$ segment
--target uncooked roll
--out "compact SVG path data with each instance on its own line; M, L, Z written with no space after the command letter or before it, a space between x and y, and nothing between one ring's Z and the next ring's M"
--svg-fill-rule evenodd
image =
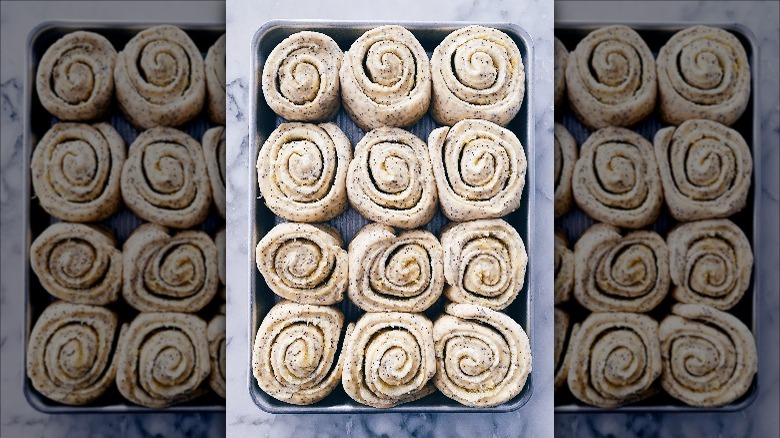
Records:
M266 102L274 112L289 121L323 122L331 119L337 114L340 105L339 100L340 87L339 74L343 54L337 43L330 37L319 32L301 31L286 38L273 49L266 60L262 72L262 89Z
M224 34L209 48L204 62L204 66L206 82L206 87L208 99L207 108L210 120L214 123L220 125L226 125L226 34Z
M569 55L565 72L566 84L570 106L582 123L593 130L611 126L631 126L648 117L654 109L657 91L657 82L654 56L647 45L635 31L623 25L614 25L601 28L588 34Z
M557 305L569 300L574 283L575 273L575 259L573 253L569 247L569 241L564 231L556 227L554 235L554 267L555 271L554 280L554 304Z
M48 398L69 405L85 405L97 399L113 384L116 371L115 361L112 356L117 325L117 317L115 313L102 307L74 304L58 301L49 305L37 320L30 334L27 350L26 363L26 372L34 388Z
M226 216L226 134L225 128L220 126L209 129L204 133L202 145L213 199L218 211L224 219Z
M434 130L429 137L428 145L442 211L450 220L459 221L503 217L519 208L525 180L527 163L523 147L516 135L512 132L488 121L472 119L467 119L459 122L450 128L445 126Z
M51 225L33 241L30 247L30 265L44 288L55 297L73 303L84 304L105 305L116 300L122 287L123 254L116 248L117 240L110 231L87 225L61 222Z
M299 123L284 123L275 129L261 147L257 160L258 184L265 203L273 213L290 221L305 222L322 222L333 218L345 211L348 205L346 182L348 166L352 157L351 142L336 124L328 123L318 125Z
M575 324L571 325L569 316L565 311L555 308L554 311L554 360L555 364L554 385L555 391L567 381L568 369L568 362L572 345L571 341L576 335L579 328L579 324Z
M698 119L685 121L680 126L663 128L655 134L655 151L664 190L664 196L671 215L677 220L685 222L702 219L727 217L745 208L751 181L753 161L749 147L743 138L738 132L716 122Z
M211 371L206 322L196 315L177 313L140 313L131 323L123 326L120 337L116 360L118 364L116 382L120 393L128 400L136 404L153 408L162 408L186 402L205 394L207 390L204 384Z
M220 280L223 285L226 285L226 232L225 228L221 228L217 233L215 237L215 243L217 248L218 256L218 272Z
M371 312L384 311L423 312L437 301L443 291L444 281L443 250L437 238L427 230L409 230L398 233L391 227L376 223L372 223L364 227L355 235L348 248L349 262L349 282L348 293L352 302L363 310Z
M434 392L435 388L430 380L436 372L436 359L434 349L433 326L430 320L421 314L390 312L366 313L360 317L353 330L346 337L343 355L344 363L342 382L345 392L353 399L362 404L378 408L388 408L419 399Z
M567 380L570 391L576 398L585 403L606 408L614 408L641 400L658 392L653 384L662 372L662 363L658 335L658 323L648 316L630 313L616 312L612 313L591 313L580 326L576 334L571 340L572 346L569 359Z
M209 385L215 392L223 398L226 398L226 318L224 314L217 314L209 323L207 329L207 337L208 341L211 371L209 377Z
M568 50L558 38L554 38L554 108L559 108L566 91L565 72L569 54Z
M496 29L477 25L472 25L457 30L449 34L435 49L431 61L431 73L433 84L433 91L431 103L431 115L438 124L451 126L463 119L483 119L505 127L520 110L525 93L525 73L520 51L514 41L506 34Z
M259 387L269 395L281 401L297 405L309 405L320 401L333 391L342 378L342 363L345 353L337 357L344 319L343 314L335 308L324 306L303 305L283 300L275 305L264 318L258 331L253 345L252 362L253 374ZM349 337L352 323L344 336Z
M454 302L476 304L495 310L502 310L511 304L516 298L523 286L528 257L522 239L516 230L502 219L493 219L449 224L441 234L441 241L444 252L444 274L448 284L445 289L446 296Z
M670 274L674 288L672 294L675 299L684 303L703 304L722 310L728 310L738 303L749 286L754 261L750 243L743 231L728 219L717 219L693 222L680 225L672 230L667 236L670 258Z
M436 183L426 144L420 139L409 132L398 128L382 127L371 131L362 138L355 148L353 159L350 163L347 175L347 192L350 203L360 214L370 220L405 229L416 228L428 223L436 213L438 200Z
M63 220L79 222L90 222L103 220L117 212L121 205L120 180L122 166L125 159L125 142L112 126L106 123L98 123L93 125L77 123L59 123L50 128L36 146L30 162L32 185L41 207L48 213Z
M181 231L171 234L167 228L153 224L145 224L135 229L125 242L123 247L124 267L123 297L133 307L143 312L197 312L207 305L215 295L219 286L217 254L217 249L213 240L204 231L192 230Z
M655 232L649 230L635 231L622 236L618 228L604 224L594 224L585 231L574 246L575 271L574 296L583 307L595 312L619 311L641 313L648 312L661 303L668 294L670 282L669 254L665 240Z
M341 301L348 284L348 254L343 248L343 240L336 229L325 224L315 225L288 222L279 224L272 229L261 239L256 248L256 264L269 288L279 296L301 304L330 305Z
M434 381L436 387L446 396L470 407L493 407L509 401L519 394L524 387L532 366L531 350L528 337L520 325L507 315L473 304L451 304L445 307L446 314L439 317L434 324L433 333L435 344L437 371Z
M177 228L190 228L206 220L212 198L211 187L202 147L199 142L183 132L172 128L159 127L143 131L130 146L128 157L123 166L121 181L121 192L126 205L136 215L148 221Z
M744 47L734 35L725 30L706 26L694 26L675 33L660 50L657 61L660 108L661 117L666 123L677 125L688 119L710 119L730 126L742 115L748 104L751 91L751 78L750 65Z
M339 73L343 105L354 122L366 131L385 126L406 127L418 121L427 112L431 96L431 72L428 57L424 49L411 32L401 26L393 25L386 25L369 30L356 40L345 54Z
M106 113L112 101L114 88L113 72L116 62L117 52L110 42L104 36L91 32L77 31L65 35L48 48L39 62L36 77L36 89L41 105L50 113L62 120L71 121L85 121L99 118Z
M133 37L119 54L114 72L114 79L118 106L130 123L137 128L146 129L158 126L179 126L195 118L202 110L206 95L206 84L203 58L199 49L185 32L179 28L171 25L163 25L145 29Z
M757 352L754 338L747 326L734 316L704 305L694 304L677 304L672 307L672 315L668 316L662 321L659 331L664 370L661 382L662 387L672 396L692 406L707 407L719 407L735 401L747 392L757 371Z
M654 222L658 216L663 202L663 190L652 144L637 133L623 128L609 127L595 132L586 141L580 150L580 155L575 165L572 183L574 198L581 209L593 219L613 225L632 229L641 228Z
M579 152L574 138L562 124L554 123L554 130L554 215L556 219L568 213L573 203L572 190L572 180L575 163L578 159Z

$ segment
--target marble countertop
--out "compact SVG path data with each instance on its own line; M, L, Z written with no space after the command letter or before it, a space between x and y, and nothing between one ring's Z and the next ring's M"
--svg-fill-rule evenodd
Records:
M248 394L249 362L247 356L249 342L247 300L247 258L251 244L245 240L250 220L246 215L248 171L253 171L255 158L249 156L248 116L251 39L260 25L272 19L314 19L339 20L512 22L522 27L533 37L534 51L534 95L536 168L546 168L546 174L552 175L552 130L553 126L552 71L552 2L545 0L514 1L510 0L490 2L490 7L473 0L458 0L365 2L304 0L295 2L230 0L227 4L228 52L227 62L228 124L227 240L228 290L227 354L230 372L228 378L228 436L310 437L419 436L454 437L552 436L552 373L553 365L551 349L541 347L552 345L552 293L547 297L536 297L534 361L534 387L532 399L516 412L499 414L395 414L383 413L356 415L272 415L259 410ZM538 236L552 236L552 204L553 182L550 178L536 187L539 211L546 212L547 220L538 217L550 229L537 229ZM552 289L552 262L543 269L539 269L537 283L540 291ZM550 253L533 253L530 260L552 260L552 247L548 245Z

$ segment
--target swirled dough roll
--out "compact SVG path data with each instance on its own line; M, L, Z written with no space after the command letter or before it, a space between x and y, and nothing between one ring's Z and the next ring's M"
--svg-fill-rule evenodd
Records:
M207 96L208 96L207 108L210 120L214 123L220 125L226 125L226 34L223 34L208 50L204 63Z
M117 317L115 313L102 307L67 303L62 301L57 301L49 305L37 320L30 334L27 350L26 363L26 372L34 388L48 398L69 405L85 405L99 398L111 385L114 380L116 368L112 355L117 325Z
M445 126L434 130L429 137L428 146L442 211L449 219L457 221L502 217L519 208L525 180L527 163L523 147L516 135L512 132L488 121L472 119L467 119L459 122L450 128Z
M428 223L436 213L438 198L436 183L426 144L420 139L409 132L398 128L382 127L373 130L366 134L355 147L354 158L350 163L347 175L347 192L350 203L360 214L370 220L405 229L416 228Z
M212 196L203 149L198 141L181 131L172 128L158 127L142 132L129 147L128 157L123 166L120 187L125 204L136 215L148 221L176 228L189 228L201 223L207 218Z
M398 233L391 227L376 223L372 223L364 227L355 235L348 248L349 262L349 280L348 293L352 302L363 310L371 312L386 311L423 312L436 302L442 293L444 285L443 267L443 250L437 238L427 230L409 230Z
M436 372L436 359L434 349L433 325L429 319L421 314L390 312L365 313L357 322L354 328L346 337L343 355L344 363L342 382L345 392L353 399L362 404L378 408L388 408L419 399L434 392L435 388L430 380Z
M431 115L438 124L451 126L464 119L483 119L505 127L520 110L525 90L525 73L520 51L514 41L504 33L496 29L476 25L472 25L457 30L449 34L435 49L431 59L431 72L433 87L431 106Z
M366 32L354 42L344 56L339 73L343 105L354 122L366 131L385 126L406 127L418 121L427 112L431 96L431 72L428 57L424 49L411 32L401 26L387 25L375 28Z
M689 221L711 218L728 217L744 208L751 182L753 161L750 150L744 139L738 132L716 122L696 119L683 122L680 126L663 128L655 134L655 151L664 190L664 196L671 215L679 221Z
M725 30L706 26L694 26L676 33L660 50L657 61L660 108L661 117L667 123L677 125L688 119L710 119L730 126L742 115L748 104L751 91L751 75L749 62L744 47L734 35Z
M169 25L150 27L138 33L128 42L118 56L114 76L117 100L121 111L136 128L147 129L157 126L179 126L195 118L202 110L206 95L206 83L203 57L198 48L186 33L177 27Z
M557 308L554 309L554 360L555 364L554 385L555 391L567 381L568 369L568 362L572 345L571 341L576 335L579 328L579 324L575 324L571 327L569 315L564 311Z
M120 188L120 179L123 162L125 161L125 142L112 126L106 123L98 123L93 125L77 123L59 123L50 128L36 146L31 159L31 176L33 188L42 208L48 213L66 221L85 222L99 221L107 218L117 212L121 205Z
M30 247L30 265L44 288L55 297L72 303L83 304L105 305L116 300L122 287L123 254L116 248L117 240L110 231L87 225L61 222L51 225L33 241Z
M693 222L680 225L672 230L667 236L670 258L670 274L674 288L672 294L675 299L684 303L703 304L721 310L728 310L738 303L749 286L754 261L750 243L743 231L728 219L717 219Z
M556 219L568 213L571 208L573 202L572 191L572 180L575 163L578 159L579 152L574 138L562 124L555 123L554 128L554 180L555 184L554 201L554 214Z
M256 336L253 347L252 364L253 374L259 387L269 395L281 401L297 405L309 405L320 401L333 391L341 380L344 352L338 357L336 356L344 322L343 314L335 308L324 306L303 305L283 300L272 307L263 320ZM349 337L352 323L346 332L345 338Z
M272 50L265 62L262 72L262 89L266 101L273 111L287 120L296 121L322 122L332 119L338 113L340 91L339 70L342 64L342 52L337 43L330 37L319 32L302 31L287 37Z
M139 405L155 408L161 408L183 403L203 395L207 391L204 384L211 371L206 322L196 315L179 313L141 313L129 324L124 325L120 337L116 360L118 365L116 381L120 393L128 400Z
M217 233L215 237L215 243L217 248L218 258L218 272L220 280L223 285L226 285L226 232L225 228L221 228Z
M153 224L144 224L134 230L123 245L124 267L123 298L133 307L143 312L197 312L210 302L215 295L219 286L217 252L216 244L205 232L194 230L185 230L171 234L167 228Z
M561 41L557 38L554 38L554 107L559 108L566 91L565 71L569 55L568 51Z
M202 146L207 168L210 185L214 202L221 216L225 219L226 211L226 145L225 138L226 132L224 127L220 126L209 129L204 133Z
M502 310L513 302L522 288L528 259L524 244L518 232L506 222L500 219L493 219L449 224L441 234L441 241L444 252L444 274L448 284L444 291L446 295L452 302L477 304L495 310Z
M757 371L757 355L755 341L748 327L733 315L699 304L677 304L672 307L672 315L668 316L661 322L659 332L663 362L663 374L660 382L666 392L689 405L704 407L719 407L735 401L747 392Z
M585 403L606 408L614 408L641 400L658 392L652 384L662 373L661 354L658 337L658 323L648 316L630 313L615 312L611 313L591 313L580 326L576 334L571 340L572 346L569 359L567 380L569 388L575 397Z
M611 126L631 126L648 117L652 112L656 103L657 84L655 60L648 46L634 30L622 25L615 25L601 28L588 34L569 55L565 72L566 84L570 106L582 123L593 130Z
M321 222L334 218L347 209L348 203L346 182L348 166L352 157L351 142L336 124L328 123L318 125L299 123L284 123L275 129L262 146L258 155L257 166L259 188L266 204L273 213L288 220L300 222Z
M467 406L476 407L492 407L507 402L519 394L524 386L532 367L531 349L527 335L520 325L507 315L473 304L451 304L445 307L446 314L439 317L434 324L433 333L435 344L437 372L434 379L435 386L446 396Z
M575 267L575 260L573 252L569 248L569 241L565 233L562 229L556 227L554 237L554 267L555 271L554 280L554 304L557 305L569 300L574 283Z
M224 314L218 314L208 323L207 332L211 371L209 377L209 385L215 392L223 398L226 398L226 320Z
M635 231L622 236L618 228L604 224L594 224L586 230L576 243L574 248L575 270L574 294L577 301L584 307L595 312L619 311L641 313L650 311L663 301L668 294L670 282L669 252L665 241L654 231Z
M348 254L343 248L343 240L336 229L324 224L314 225L288 222L276 225L261 239L256 248L256 263L268 286L273 292L282 297L301 304L330 305L341 301L348 284Z
M580 155L574 167L572 186L574 197L580 208L593 219L613 225L632 229L641 228L654 222L658 216L663 202L663 190L652 144L637 133L623 128L609 127L595 132L586 141L580 150Z

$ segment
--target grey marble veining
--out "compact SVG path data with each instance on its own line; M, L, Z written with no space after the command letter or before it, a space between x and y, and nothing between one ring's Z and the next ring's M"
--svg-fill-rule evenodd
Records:
M227 58L228 104L228 189L227 251L228 255L228 292L227 353L230 372L228 376L228 436L304 437L427 436L446 438L455 437L481 437L552 436L552 350L552 297L537 299L535 319L536 344L533 352L534 393L529 403L515 412L502 414L391 414L337 415L270 415L256 407L248 394L249 359L248 354L249 334L247 277L249 266L246 259L251 243L246 240L250 218L246 217L248 172L253 171L255 157L249 157L248 124L250 45L255 31L265 22L272 19L310 19L343 20L511 22L524 28L533 37L535 54L534 91L536 165L538 173L552 174L552 129L553 125L552 84L552 2L547 0L478 2L474 0L399 1L375 2L302 0L297 2L229 0L227 4L228 52ZM552 205L553 181L540 178L536 188L540 214L547 216L546 225L550 229L537 229L538 236L552 236ZM548 252L531 254L531 260L549 260L538 273L539 290L552 290L552 251Z

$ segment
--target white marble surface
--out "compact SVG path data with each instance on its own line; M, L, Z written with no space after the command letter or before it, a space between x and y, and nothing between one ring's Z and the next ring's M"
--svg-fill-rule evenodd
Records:
M756 235L760 236L757 271L762 280L761 287L757 292L758 316L758 349L759 353L758 396L752 405L742 412L723 414L601 414L593 415L575 414L555 415L555 435L560 437L639 436L686 437L780 437L780 365L778 345L780 314L780 281L778 275L780 239L778 235L780 220L778 216L780 193L779 172L780 166L780 106L778 102L780 70L778 62L780 31L780 2L773 1L757 2L706 2L702 1L686 2L581 2L555 2L555 21L634 22L646 22L653 23L683 21L744 24L755 34L760 53L759 70L759 86L754 90L759 104L761 157L754 157L755 166L760 166L761 186L755 191L763 204Z
M523 27L534 39L535 67L533 81L535 88L535 139L537 171L552 175L552 131L553 117L552 92L552 2L545 0L480 2L472 0L398 1L265 1L229 0L227 4L228 52L227 60L228 102L228 180L227 184L228 312L228 413L227 418L228 436L310 437L417 436L456 437L552 436L552 351L552 298L537 299L534 329L536 333L534 356L534 391L532 399L517 412L502 414L397 414L333 415L272 415L259 410L252 401L247 390L249 371L248 349L249 335L247 265L250 243L246 239L250 218L246 217L248 172L254 168L254 157L249 157L248 122L250 43L255 32L266 20L277 19L373 20L392 21L457 21L512 22ZM552 177L536 186L538 205L537 219L544 224L538 231L538 236L552 236ZM552 290L552 250L547 254L533 253L531 263L549 260L538 272L538 291ZM543 347L547 354L539 353Z
M26 270L26 261L21 257L26 227L22 222L22 174L23 158L22 141L24 112L23 79L26 74L26 45L28 33L42 21L57 20L84 21L115 21L122 20L153 23L212 22L224 19L224 2L214 1L142 3L134 2L4 2L0 3L0 12L2 67L0 71L1 112L2 132L0 152L0 210L2 287L0 291L0 302L2 314L0 325L0 352L2 359L0 382L2 389L2 416L0 422L3 437L133 437L224 436L225 414L61 415L46 415L33 410L22 393L23 371L23 355L24 293L21 273Z

